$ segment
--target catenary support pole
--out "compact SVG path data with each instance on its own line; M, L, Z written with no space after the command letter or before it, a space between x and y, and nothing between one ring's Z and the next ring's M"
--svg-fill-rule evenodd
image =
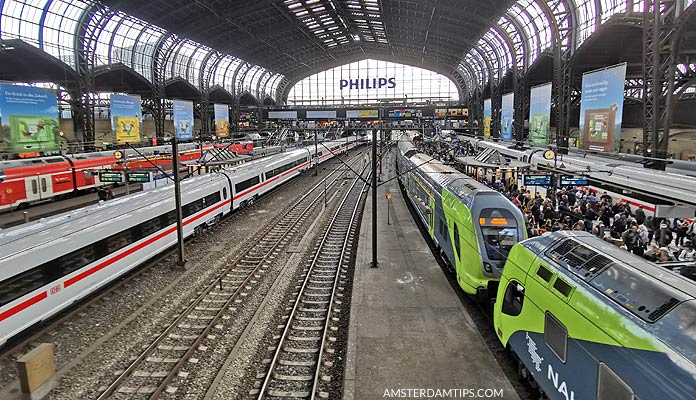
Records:
M372 261L371 268L378 268L377 253L377 178L377 140L378 130L373 128L372 135Z
M318 176L318 164L319 160L318 149L318 141L317 132L315 129L314 134L315 156L315 167L314 176Z
M182 208L180 183L179 174L178 143L176 135L172 137L172 165L173 171L175 199L177 220L178 259L175 267L184 268L186 263L184 255L184 244L183 221L183 213Z

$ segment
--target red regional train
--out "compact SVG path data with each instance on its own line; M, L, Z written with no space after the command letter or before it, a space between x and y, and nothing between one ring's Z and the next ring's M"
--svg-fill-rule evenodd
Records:
M249 154L254 151L254 147L253 142L249 141L248 142L232 143L233 144L227 143L219 143L215 144L215 148L219 149L223 148L234 152L238 154Z
M167 172L171 171L171 147L167 145L141 148L121 150L125 157L123 164L117 164L113 151L106 151L16 160L0 161L0 210L26 206L33 203L54 199L59 196L100 186L99 171L106 169L123 169L124 165L129 170L154 170L153 163ZM213 150L213 145L205 144L201 147L194 143L186 143L179 146L181 162L200 159L202 151Z

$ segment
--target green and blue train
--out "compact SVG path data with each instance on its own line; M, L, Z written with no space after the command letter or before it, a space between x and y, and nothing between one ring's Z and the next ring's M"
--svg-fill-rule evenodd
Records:
M524 222L518 209L504 197L451 168L418 152L405 136L399 143L398 171L407 196L444 258L455 267L458 283L467 294L480 294L485 290L495 297L493 319L495 331L500 341L518 360L522 374L536 384L550 400L577 400L586 399L609 400L696 400L696 283L623 250L586 232L560 231L525 240Z
M409 199L441 254L455 271L458 283L466 293L484 298L494 297L507 255L513 245L526 237L526 229L522 212L503 195L460 172L418 151L404 134L398 144L397 168L401 182Z
M535 381L550 399L575 400L587 399L610 400L679 400L696 399L696 283L631 254L586 232L560 231L525 240L514 246L510 252L502 276L494 309L494 328L502 344L512 351L520 363L524 374Z

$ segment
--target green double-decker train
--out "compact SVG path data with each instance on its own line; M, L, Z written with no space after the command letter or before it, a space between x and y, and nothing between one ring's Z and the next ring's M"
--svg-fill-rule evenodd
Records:
M418 152L407 136L402 136L398 146L397 169L408 198L426 227L434 243L440 248L441 254L455 269L458 283L465 292L483 298L494 297L507 255L512 246L527 235L522 213L513 203L500 193L485 186L474 179L424 154Z
M494 309L494 327L501 342L515 354L528 378L533 378L550 399L649 400L677 400L696 399L696 284L677 274L635 256L586 232L560 231L525 240L512 248L503 272Z

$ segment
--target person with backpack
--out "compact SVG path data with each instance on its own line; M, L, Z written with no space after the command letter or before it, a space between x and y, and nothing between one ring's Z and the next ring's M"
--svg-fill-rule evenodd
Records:
M689 222L685 219L681 219L675 218L674 223L675 227L674 231L676 232L676 244L681 247L684 243L684 238L686 237L687 231L690 227Z

